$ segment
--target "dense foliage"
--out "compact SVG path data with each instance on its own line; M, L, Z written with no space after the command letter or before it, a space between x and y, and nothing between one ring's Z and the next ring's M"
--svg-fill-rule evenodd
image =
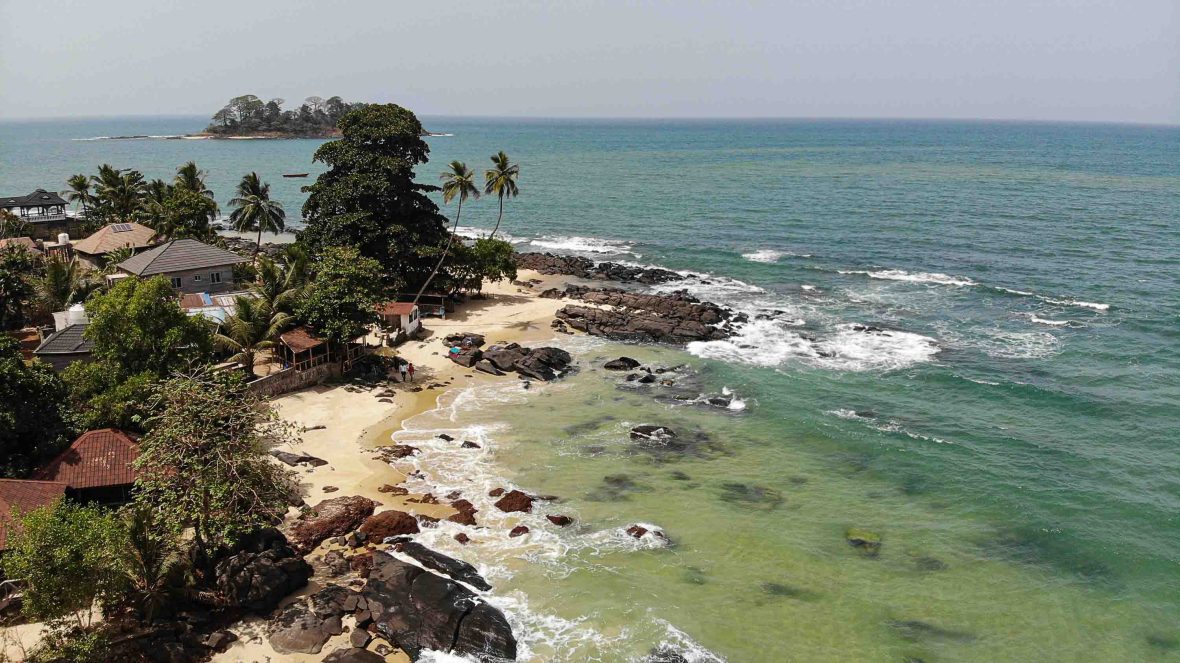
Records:
M67 388L46 364L27 364L23 361L18 343L8 336L0 335L0 471L5 476L21 476L58 451L66 444L69 432L64 407Z
M376 306L384 299L380 280L381 268L375 260L361 256L355 248L330 246L325 248L312 266L313 277L302 298L295 316L316 330L317 334L333 342L347 342L364 333L367 325L376 321Z
M11 246L0 249L0 331L20 327L25 321L25 311L34 292L34 288L31 276L36 262L33 254L19 246Z
M329 169L305 190L310 194L303 208L306 227L298 233L299 240L314 254L329 246L351 246L380 264L384 284L394 290L416 289L426 280L449 236L445 219L427 194L438 188L414 182L415 167L428 161L429 147L421 137L422 125L411 111L392 104L366 106L349 113L340 120L341 139L323 144L315 153L314 159L328 164Z
M316 96L308 97L298 109L284 111L282 107L286 100L277 98L264 102L255 95L242 95L232 99L212 116L213 122L206 128L206 132L218 135L248 135L262 133L315 137L330 135L334 130L338 121L349 111L363 106L365 104L344 102L339 96L333 96L325 100Z
M148 423L149 432L140 440L140 456L136 462L138 501L155 509L164 525L177 535L191 528L199 560L207 560L208 552L284 514L294 488L288 473L270 460L266 449L291 440L293 432L261 398L248 389L241 374L198 372L168 380L155 387L150 405L153 413Z

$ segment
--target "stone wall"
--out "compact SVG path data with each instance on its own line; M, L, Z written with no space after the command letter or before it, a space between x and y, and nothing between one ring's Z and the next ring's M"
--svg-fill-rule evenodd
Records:
M331 377L340 377L342 368L338 362L330 362L302 371L298 371L293 368L285 369L249 383L249 388L254 392L262 396L271 397L295 391L318 384Z

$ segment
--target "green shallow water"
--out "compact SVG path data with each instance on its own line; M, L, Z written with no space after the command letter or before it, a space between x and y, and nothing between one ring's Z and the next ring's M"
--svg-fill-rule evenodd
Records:
M1176 613L1136 599L1138 590L1102 574L1072 574L1036 551L1038 542L1011 530L1004 515L951 492L882 470L842 438L841 419L823 420L750 401L744 412L668 404L653 397L683 387L718 394L733 375L726 367L670 349L601 345L582 350L579 373L560 383L525 392L512 383L475 388L409 425L420 439L440 430L480 436L488 450L480 472L443 471L464 488L488 471L532 492L562 498L539 512L574 514L579 524L565 530L543 523L539 514L524 519L535 533L511 541L504 534L517 520L492 513L473 545L460 548L439 535L437 544L464 558L483 562L497 579L496 595L526 595L528 619L519 599L503 606L523 622L533 660L635 661L663 642L687 649L692 660L766 661L1180 661L1174 638ZM622 353L665 367L691 363L675 387L620 388L620 374L594 368ZM638 452L627 431L639 422L669 425L685 440L699 432L707 441L687 452ZM636 522L662 527L674 544L667 548L620 547L625 537L603 537ZM848 527L864 527L882 536L880 555L869 558L844 540ZM420 461L428 474L439 455ZM558 628L540 617L566 619Z

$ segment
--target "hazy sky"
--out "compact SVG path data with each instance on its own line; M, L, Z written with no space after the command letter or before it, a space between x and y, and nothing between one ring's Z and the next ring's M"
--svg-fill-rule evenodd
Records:
M295 102L309 95L342 95L346 100L395 101L423 115L492 115L652 117L926 117L1095 120L1180 123L1180 0L783 0L776 2L468 1L400 2L396 0L203 0L135 2L116 0L0 0L0 118L135 114L211 114L233 95L248 93Z

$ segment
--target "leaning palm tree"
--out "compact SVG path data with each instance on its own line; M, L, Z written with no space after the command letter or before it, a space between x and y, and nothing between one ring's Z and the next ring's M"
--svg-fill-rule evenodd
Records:
M255 365L258 353L275 347L277 337L291 324L292 318L288 313L274 311L266 301L250 297L238 296L236 300L236 314L228 316L222 326L222 331L215 334L213 338L215 346L222 350L234 352L230 360L241 364L248 375L253 375Z
M510 162L508 157L502 150L492 157L493 167L485 171L485 187L484 192L489 195L495 194L498 198L499 204L499 213L495 227L488 238L494 238L502 219L503 211L503 205L505 197L516 197L519 192L516 181L519 174L519 166Z
M67 180L68 189L62 192L63 197L71 203L80 203L83 216L86 216L88 209L88 205L92 202L93 198L91 190L91 180L84 174L76 174Z
M230 217L234 229L241 232L257 231L255 257L260 250L261 236L264 231L277 234L285 229L285 212L280 202L270 198L270 185L261 181L255 171L242 177L236 189L236 197L230 201L230 205L236 208Z
M75 257L68 260L52 254L44 260L44 274L35 280L34 289L37 302L43 311L47 313L64 310L71 305L81 302L101 284Z
M459 201L453 228L449 235L442 255L432 271L415 296L413 304L417 304L420 298L436 275L449 254L458 226L463 202L469 197L478 199L480 192L475 183L475 176L464 163L456 160L451 162L449 169L441 174L440 178L443 182L442 190L444 204L458 197Z

